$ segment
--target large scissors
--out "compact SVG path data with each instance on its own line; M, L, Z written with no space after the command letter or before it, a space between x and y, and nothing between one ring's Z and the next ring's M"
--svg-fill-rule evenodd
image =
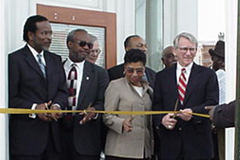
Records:
M178 97L175 103L174 110L173 109L174 112L177 111L179 100L179 99ZM174 114L169 117L174 118L176 117L176 113L172 113Z

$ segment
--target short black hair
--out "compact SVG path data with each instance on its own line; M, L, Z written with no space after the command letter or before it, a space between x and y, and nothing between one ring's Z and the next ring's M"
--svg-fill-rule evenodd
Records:
M142 62L144 66L146 63L146 55L142 50L138 49L131 49L127 51L124 57L124 64L135 62Z
M35 15L30 17L29 17L25 23L24 27L23 36L23 40L26 42L30 41L29 40L28 36L28 32L30 32L35 33L38 28L37 29L36 23L38 22L47 21L49 20L45 17L40 15Z
M82 29L75 29L73 30L68 33L66 42L67 48L68 46L68 42L74 42L74 36L76 32L85 32L87 35L88 33L86 30Z
M125 39L124 44L124 46L125 48L130 46L130 40L135 37L139 37L142 38L138 35L133 35L129 36Z

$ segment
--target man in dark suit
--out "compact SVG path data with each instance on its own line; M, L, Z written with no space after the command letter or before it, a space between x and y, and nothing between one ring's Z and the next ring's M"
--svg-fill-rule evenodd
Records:
M92 63L85 60L86 56L90 53L90 49L94 46L90 41L90 37L87 31L81 29L77 29L72 31L68 34L67 41L67 46L69 50L69 58L65 61L64 66L65 72L68 78L73 77L75 77L71 75L71 71L74 67L76 71L75 75L77 79L74 84L76 90L76 94L71 96L69 94L69 105L68 109L75 110L86 110L88 111L103 110L104 94L109 81L108 76L106 70ZM85 113L77 114L72 115L64 115L63 120L63 124L62 128L64 149L64 155L63 159L74 160L99 160L100 156L101 148L101 138L102 116L101 114L89 113ZM70 88L72 82L67 78L67 82L69 85ZM74 103L71 103L71 100L74 100Z
M139 36L137 35L133 35L128 37L127 37L124 43L125 50L127 51L131 49L139 49L143 51L144 51L145 54L147 54L147 46L146 42ZM109 69L108 68L108 73L110 81L113 80L123 77L124 77L124 65L122 62L122 64L115 66ZM147 67L146 66L145 74L144 78L148 81L151 87L153 88L155 79L156 72L151 69Z
M205 109L210 110L209 112L210 118L215 126L218 128L221 128L234 127L235 114L236 106L236 100L234 100L227 104L224 104L216 106L206 106Z
M201 113L206 114L208 111L203 108L207 105L214 105L218 104L219 90L216 75L211 69L197 65L193 61L197 51L198 43L195 37L188 33L180 33L174 40L175 53L179 62L173 66L157 73L154 91L153 106L153 110L160 111L167 111L180 110L180 113L174 114L158 115L154 116L154 121L159 130L161 140L160 149L161 160L208 160L212 158L213 154L213 148L211 132L211 127L209 119L201 117L194 116L190 113Z
M49 109L58 110L67 104L67 91L65 75L62 65L61 57L47 51L51 43L52 30L49 21L43 16L36 15L28 18L24 26L24 33L23 38L27 43L24 47L14 52L9 55L9 108L21 108L45 110ZM58 114L34 114L28 115L10 115L10 160L59 160L61 150L59 122L56 121L62 115Z

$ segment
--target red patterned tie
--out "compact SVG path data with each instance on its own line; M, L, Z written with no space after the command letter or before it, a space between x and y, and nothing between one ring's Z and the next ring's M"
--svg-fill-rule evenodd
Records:
M68 106L67 110L72 110L72 107L75 106L76 106L76 98L77 82L77 75L76 64L72 64L72 67L68 75L67 81L68 87Z
M183 104L184 98L185 98L186 86L187 82L186 81L186 75L185 75L186 73L186 69L184 68L182 68L180 77L179 78L178 86L179 98L181 104Z

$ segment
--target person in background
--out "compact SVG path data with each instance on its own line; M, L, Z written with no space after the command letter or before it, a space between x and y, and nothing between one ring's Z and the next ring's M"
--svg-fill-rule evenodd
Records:
M94 48L90 49L90 53L87 55L86 60L87 60L92 63L96 63L97 60L99 55L101 52L101 51L99 47L99 43L97 37L91 34L89 34L91 41L92 45L93 43L93 47Z
M103 117L105 125L109 128L107 136L105 151L106 156L106 160L124 160L133 159L150 159L153 154L153 140L152 121L150 115L140 115L132 116L134 115L109 114L105 114ZM144 52L138 49L131 49L126 52L124 59L124 68L125 76L116 80L111 81L106 91L105 96L105 102L104 106L106 111L150 111L152 103L152 90L148 83L142 80L142 76L144 75L146 60L146 56Z
M159 115L154 115L154 123L159 130L160 138L160 160L210 160L213 156L213 147L211 131L211 125L210 120L202 117L194 116L190 113L199 113L206 114L205 106L214 105L218 105L219 92L217 78L215 72L208 68L195 64L193 61L197 53L198 43L197 39L190 33L183 32L176 36L173 42L174 46L174 52L177 57L177 63L172 67L163 70L157 73L154 87L153 108L154 111L180 111L180 113L176 114L171 113Z
M24 26L23 40L27 43L24 47L10 54L8 58L9 62L9 108L22 108L36 110L59 110L67 105L67 96L68 98L65 74L62 65L61 57L48 51L52 38L52 31L51 26L47 18L40 15L35 15L28 18ZM49 114L41 113L39 114L29 114L31 115L24 114L18 115L16 114L10 115L9 125L10 125L9 135L10 147L10 160L59 160L61 156L62 148L60 136L60 127L58 119L61 117L61 114Z
M144 39L137 35L132 35L128 37L127 37L125 41L124 42L125 51L127 51L131 49L138 49L142 50L146 55L148 50L147 47L147 45ZM120 64L118 65L113 67L109 69L108 70L109 77L110 81L113 80L123 77L124 77L124 64ZM145 71L143 78L144 79L148 82L153 89L155 78L156 72L151 69L147 67L144 68L146 68Z
M212 68L216 73L218 79L219 87L219 104L222 104L226 102L225 98L226 94L225 76L225 42L220 40L216 43L216 45L213 51L213 49L209 49L209 53L211 56L213 62L212 67Z
M169 46L165 48L164 49L162 53L162 58L161 58L163 65L164 63L165 68L168 68L172 66L177 62L176 56L174 54L174 48L173 46Z
M68 101L68 107L66 107L66 110L84 110L88 111L103 110L104 94L109 81L107 71L104 69L90 62L85 60L87 55L90 53L90 49L92 49L93 45L90 40L90 37L87 31L82 29L77 29L70 32L67 37L67 46L69 51L69 55L68 59L64 62L64 66L65 72L67 76L67 81L69 94ZM66 114L63 117L62 126L63 154L64 152L63 160L99 160L100 156L102 141L101 143L102 121L102 115L91 112L84 113Z
M219 40L216 44L214 50L213 49L209 49L209 53L211 56L212 62L213 60L212 68L216 73L218 81L219 87L219 103L220 105L224 103L225 103L226 90L225 79L225 60L224 62L225 56L225 42L221 40ZM214 160L225 160L225 129L221 128L218 128L214 127L213 130L213 138L214 142L215 156L213 159Z

